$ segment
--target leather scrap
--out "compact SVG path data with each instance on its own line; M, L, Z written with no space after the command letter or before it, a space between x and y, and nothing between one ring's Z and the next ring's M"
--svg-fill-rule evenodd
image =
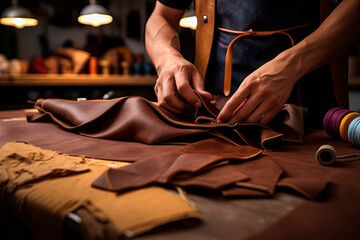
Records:
M111 168L103 173L100 177L93 182L91 186L112 191L122 192L127 190L139 188L154 184L185 186L194 186L215 189L240 181L247 179L247 175L242 173L226 163L230 160L237 161L244 161L253 158L261 153L262 151L253 147L245 146L241 152L242 147L234 146L223 140L215 139L208 139L184 147L174 151L159 155L153 156L126 166L118 168ZM216 144L218 152L204 153L207 148ZM230 147L234 150L230 157L228 150L231 152ZM194 148L200 149L196 153Z

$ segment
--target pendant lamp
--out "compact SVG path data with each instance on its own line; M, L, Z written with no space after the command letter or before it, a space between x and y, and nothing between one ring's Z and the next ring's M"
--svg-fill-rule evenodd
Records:
M34 18L32 14L29 10L18 5L18 0L12 0L12 6L5 9L1 15L0 22L0 23L4 25L13 26L19 29L23 28L24 27L35 26L38 24L38 20Z
M179 25L181 27L185 28L189 28L193 30L196 30L197 28L197 19L194 6L193 3L185 12L182 19L180 20Z
M95 0L90 0L90 4L83 8L77 20L81 23L86 25L90 25L94 27L98 27L98 26L107 24L111 23L113 19L112 17L106 9L102 6L98 4L96 4Z

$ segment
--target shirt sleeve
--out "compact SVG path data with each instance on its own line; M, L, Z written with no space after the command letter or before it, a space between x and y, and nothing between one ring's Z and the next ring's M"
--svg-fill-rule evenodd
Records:
M192 0L158 0L158 1L167 6L173 8L181 10L183 10L190 6Z

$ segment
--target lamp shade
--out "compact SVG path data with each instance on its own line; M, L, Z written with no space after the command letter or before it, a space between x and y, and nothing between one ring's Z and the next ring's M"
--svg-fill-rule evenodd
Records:
M81 12L80 11L80 16L78 17L78 21L83 24L90 25L97 27L101 25L107 24L111 23L113 19L111 15L109 13L103 6L96 4L90 4L83 8Z
M38 20L34 18L30 11L20 6L12 6L5 9L1 16L0 21L1 24L10 26L14 26L17 28L21 28L31 26L35 26L38 24Z

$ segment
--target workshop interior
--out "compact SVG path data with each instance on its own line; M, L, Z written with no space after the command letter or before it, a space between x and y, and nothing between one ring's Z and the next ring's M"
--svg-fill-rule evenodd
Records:
M209 240L228 239L233 240L298 239L360 239L360 43L351 47L345 57L347 78L346 104L333 107L323 116L322 129L309 129L304 124L307 110L298 105L286 104L276 117L267 124L242 122L234 123L218 123L219 109L215 99L210 100L195 92L201 103L201 107L177 114L159 106L154 88L158 78L157 71L145 47L145 32L146 24L158 0L0 0L0 239L12 240L37 239L108 239L171 240L190 239ZM207 16L198 10L205 1L193 1L185 10L178 29L181 56L193 64L196 58L196 33L200 24L209 24Z

